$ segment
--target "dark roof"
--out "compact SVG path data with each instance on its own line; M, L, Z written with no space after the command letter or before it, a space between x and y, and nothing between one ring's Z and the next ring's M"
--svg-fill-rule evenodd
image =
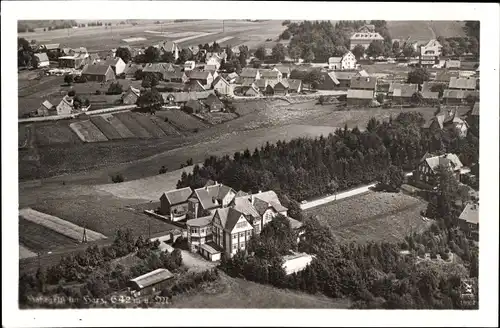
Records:
M194 191L203 209L211 209L216 207L220 205L220 202L225 195L232 189L229 187L219 184L218 185L208 186L196 189Z
M302 83L302 81L298 79L288 79L289 88L293 90L298 90Z
M195 79L203 80L208 79L211 73L208 71L202 71L192 70L187 73L190 79L197 80Z
M200 245L200 248L206 250L208 253L213 254L218 254L224 251L221 249L222 248L213 242L211 241L204 244Z
M164 193L164 194L168 201L171 205L179 204L185 202L186 202L193 192L191 188L190 187L187 187L183 188L169 191Z
M210 94L206 100L205 99L205 104L209 106L213 105L214 104L222 104L222 103L218 97L214 94Z
M424 91L423 93L422 91L422 95L424 99L439 99L439 92Z
M95 64L91 65L87 64L82 71L82 74L95 75L106 75L107 71L110 69L111 69L109 65L101 64Z
M217 212L223 226L224 230L231 232L240 218L243 214L237 210L231 207L227 207L223 208L217 209Z
M121 61L123 60L119 57L114 57L116 58L112 58L106 59L103 63L103 64L111 66L116 66L116 64L120 61Z
M290 74L291 72L291 68L288 66L282 65L278 65L274 67L279 70L283 75L283 73Z
M166 269L162 268L160 268L130 280L131 282L135 282L138 286L141 289L158 283L171 278L174 276L171 272Z
M202 108L202 106L199 101L200 100L190 99L185 104L185 106L194 109L196 111L201 108Z
M412 97L414 93L418 92L418 85L416 84L401 84L399 87L394 89L393 96L396 97L403 97L407 98Z
M173 71L168 71L164 73L164 79L169 78L182 78L184 75L184 71L183 73L180 69L176 69Z
M350 84L351 89L370 89L375 90L377 82L377 78L375 77L365 77L357 76L351 78L351 86Z
M216 76L218 77L214 80L213 85L215 85L220 81L221 81L226 84L229 85L229 82L220 75L218 76Z
M260 70L260 74L261 78L273 78L277 79L279 77L279 73L281 72L274 70Z
M155 72L162 73L162 74L168 71L172 71L175 70L174 66L170 63L149 63L145 65L143 69L143 72Z
M473 77L465 78L463 78L451 77L449 84L449 88L452 89L460 89L475 90L477 86L477 79Z
M255 68L243 68L239 76L243 78L254 78L256 77L259 70Z

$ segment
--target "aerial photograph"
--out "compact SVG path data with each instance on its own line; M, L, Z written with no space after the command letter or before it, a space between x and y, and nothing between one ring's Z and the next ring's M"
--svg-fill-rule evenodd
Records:
M478 309L479 197L480 21L368 20L151 19L95 20L17 20L18 146L19 193L18 228L19 266L18 309L158 308L265 309Z

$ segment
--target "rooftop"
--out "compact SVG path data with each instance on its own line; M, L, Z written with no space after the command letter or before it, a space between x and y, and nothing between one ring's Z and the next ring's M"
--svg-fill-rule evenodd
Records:
M377 78L375 77L366 77L356 76L351 78L351 89L368 89L375 90L377 82Z
M168 201L171 205L179 204L185 202L186 202L193 192L191 188L190 187L187 187L183 188L169 191L164 193L165 196Z
M473 203L468 203L462 212L459 217L459 220L463 220L469 223L475 224L479 224L479 204Z
M374 93L372 90L363 90L349 89L347 93L347 98L350 99L373 99Z
M141 289L155 284L171 278L174 276L171 272L166 269L162 268L160 268L130 280L131 281L136 283L139 287Z
M200 227L206 226L210 224L212 220L213 216L214 215L209 215L211 216L206 216L197 218L195 219L187 220L186 223L187 226Z
M97 75L105 75L108 71L110 68L110 66L105 64L99 64L93 64L92 65L88 64L83 68L82 73L82 74Z

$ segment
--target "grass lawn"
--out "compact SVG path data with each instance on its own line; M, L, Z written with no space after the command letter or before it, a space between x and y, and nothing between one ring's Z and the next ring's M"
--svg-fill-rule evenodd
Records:
M32 124L35 130L36 142L37 146L47 146L59 144L68 144L77 145L82 143L74 131L71 130L69 126L69 121L65 120L51 122L36 124Z
M137 113L133 113L128 111L126 112L122 112L114 114L112 115L119 119L136 137L141 138L151 138L152 136L144 127L140 125L136 118Z
M361 195L348 198L304 211L306 216L315 216L325 225L329 227L334 235L340 240L348 242L353 241L361 242L376 241L382 241L395 242L399 241L411 232L416 232L424 229L429 225L421 217L420 212L426 208L426 202L410 196L400 193L369 192Z
M172 308L238 308L242 309L263 308L299 308L303 309L314 308L326 308L347 309L351 303L347 300L333 299L320 295L312 295L296 291L279 289L269 285L264 285L237 278L230 277L221 272L220 280L214 283L208 288L201 292L177 296L173 298Z
M200 120L180 110L167 110L165 111L160 111L155 114L161 118L168 118L169 122L170 123L180 129L186 131L191 131L195 129L203 129L208 126Z
M26 247L34 252L39 251L49 251L68 245L76 245L78 242L53 230L20 217L19 218L19 242Z

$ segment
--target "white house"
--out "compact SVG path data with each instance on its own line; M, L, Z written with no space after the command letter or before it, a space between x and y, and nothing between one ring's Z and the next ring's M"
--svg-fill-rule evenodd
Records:
M221 63L221 58L217 55L213 54L209 59L207 56L206 62L206 66L215 66L217 71L218 70L219 70Z
M341 57L330 57L329 60L329 69L334 70L353 70L356 68L356 64L357 62L355 56L351 53L353 52L349 51Z
M184 70L187 71L192 70L194 69L196 65L195 61L186 61L184 64Z
M48 67L49 65L49 59L46 53L35 53L37 54L33 54L38 58L38 67Z
M232 96L233 94L233 89L231 84L225 79L221 76L219 76L214 80L213 85L213 87L219 94L224 95L228 95Z
M115 74L115 75L119 75L124 72L127 65L126 64L120 57L114 57L116 58L108 59L104 62L104 65L106 65L110 66L113 70Z

